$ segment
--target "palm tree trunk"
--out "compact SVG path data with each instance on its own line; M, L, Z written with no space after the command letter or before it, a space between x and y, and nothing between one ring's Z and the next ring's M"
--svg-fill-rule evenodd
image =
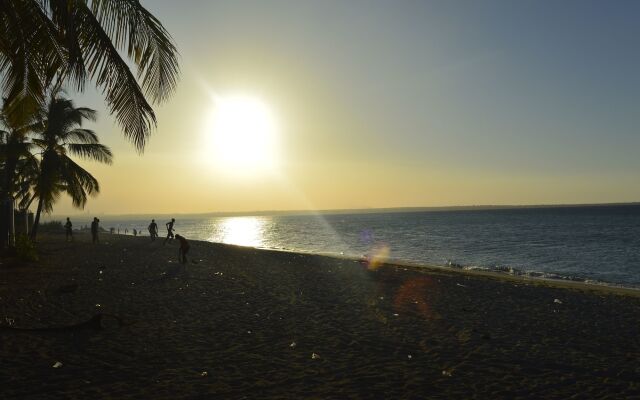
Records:
M41 213L43 205L43 200L44 199L40 198L38 204L37 211L35 217L34 222L31 233L31 241L35 241Z
M13 182L15 178L15 172L17 161L17 157L10 155L5 164L3 180L4 180L2 193L0 197L0 207L1 211L0 214L0 249L3 249L9 245L10 231L10 221L12 210L11 206L13 199L12 195L13 191Z

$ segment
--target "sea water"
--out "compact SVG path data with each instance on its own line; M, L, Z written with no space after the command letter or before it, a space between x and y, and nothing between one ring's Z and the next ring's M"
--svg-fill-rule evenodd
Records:
M176 215L175 232L192 239L254 247L340 255L351 257L381 257L393 261L458 268L495 270L507 273L607 283L640 288L640 205L622 205L618 206L587 206L410 212L324 213L296 215L197 216ZM147 227L152 216L130 216L126 217L101 217L101 226L107 230L112 227L123 235L126 228L129 235L135 229L148 236ZM160 238L166 234L165 224L169 216L157 216ZM79 219L73 226L83 223Z

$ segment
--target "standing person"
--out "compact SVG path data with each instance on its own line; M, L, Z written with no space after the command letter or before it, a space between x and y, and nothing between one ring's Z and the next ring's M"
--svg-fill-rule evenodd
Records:
M98 235L99 225L99 219L95 217L94 217L93 221L91 224L92 243L99 243Z
M71 224L69 217L67 217L66 222L64 226L65 228L66 240L67 242L71 239L73 242L72 222Z
M137 236L137 231L134 227L133 232L133 236Z
M156 224L154 219L153 218L148 228L151 238L152 241L155 241L155 239L158 235L158 229L157 224Z
M186 254L187 254L190 248L190 246L186 239L182 236L176 233L175 237L180 243L180 245L178 253L178 261L182 263L182 264L186 264L187 262Z
M166 223L167 232L167 236L164 242L163 241L163 245L166 244L167 241L174 238L174 234L173 233L174 229L173 227L176 219L172 218L171 221Z

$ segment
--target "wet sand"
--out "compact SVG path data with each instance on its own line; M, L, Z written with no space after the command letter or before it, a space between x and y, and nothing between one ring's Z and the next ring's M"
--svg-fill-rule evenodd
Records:
M177 242L162 247L162 241L106 234L99 245L92 245L87 236L78 236L75 243L65 243L63 236L45 236L39 245L41 262L26 265L5 259L0 266L0 399L101 398L206 399L278 398L519 399L559 398L619 399L640 397L640 298L637 293L574 285L558 285L485 275L385 265L375 269L360 261L244 248L193 241L190 257L196 261L183 268L177 262Z

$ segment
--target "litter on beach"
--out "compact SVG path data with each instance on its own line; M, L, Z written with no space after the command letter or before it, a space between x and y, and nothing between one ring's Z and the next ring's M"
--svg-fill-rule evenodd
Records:
M311 358L314 359L320 359L320 356L317 354L316 353L312 353L312 354Z
M57 361L53 364L53 366L51 367L55 368L59 368L63 366L63 364L61 362Z
M559 304L560 304L564 303L560 300L556 298L555 300L554 298L554 303Z

